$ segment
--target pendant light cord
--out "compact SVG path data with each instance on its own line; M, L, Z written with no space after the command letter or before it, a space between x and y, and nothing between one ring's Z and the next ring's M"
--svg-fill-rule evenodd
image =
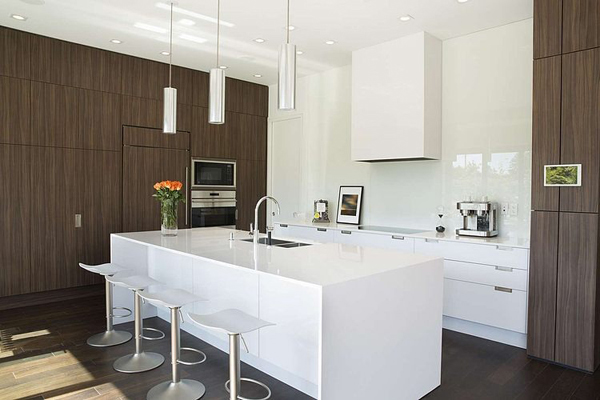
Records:
M219 55L220 41L220 0L217 1L218 4L217 11L217 40L216 59L216 67L220 69L219 63L219 59L220 53Z
M173 4L171 1L171 7L170 13L171 11L170 20L170 38L169 57L169 87L173 86L172 85L172 55L173 35Z
M290 0L287 0L287 14L286 37L287 44L289 44L290 30Z

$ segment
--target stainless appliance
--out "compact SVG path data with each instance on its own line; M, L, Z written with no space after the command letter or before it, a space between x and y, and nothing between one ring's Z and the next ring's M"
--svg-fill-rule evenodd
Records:
M230 227L235 228L237 216L236 203L236 191L232 190L192 190L191 195L192 199L191 210L191 224L192 228L203 227Z
M192 159L192 189L202 189L211 188L220 190L225 189L235 190L236 184L236 161L230 160Z
M492 237L498 235L497 222L497 203L484 200L482 201L465 201L457 203L457 208L463 217L463 227L455 230L458 235L484 237Z

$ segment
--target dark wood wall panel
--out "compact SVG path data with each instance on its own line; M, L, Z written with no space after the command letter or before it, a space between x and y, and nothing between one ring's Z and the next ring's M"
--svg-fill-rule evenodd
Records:
M231 118L233 123L229 126L235 130L232 136L238 138L240 142L238 157L243 159L265 161L267 156L267 118L265 117L247 114L237 114L235 118Z
M176 66L173 66L172 71L172 87L177 88L177 101L183 104L192 105L194 92L193 79L195 71L190 69Z
M30 101L31 90L30 81L14 78L0 76L0 143L27 144L31 144L30 113Z
M527 351L530 356L546 359L554 359L555 351L555 318L557 294L558 242L559 212L547 212L533 211L531 219L531 247L532 251L530 255L530 276L528 296L529 311L528 316L528 336Z
M136 146L186 150L190 150L190 134L186 132L179 132L175 135L165 134L159 129L155 129L132 127L127 126L123 128L123 144L127 146Z
M76 148L80 148L82 144L80 131L78 125L79 90L71 87L35 82L31 82L31 116L32 144L37 145L63 147Z
M577 51L598 47L600 43L600 2L597 0L563 0L563 53L567 53Z
M562 48L562 16L563 0L535 0L534 13L534 59L552 56L560 55Z
M235 118L227 111L225 124L215 125L208 123L208 112L207 108L193 106L193 112L192 132L191 141L191 153L193 157L221 158L228 159L235 159L237 156L239 141L238 137L233 136L233 127L236 123Z
M30 231L31 217L30 213L31 199L31 156L30 147L24 146L0 145L0 180L5 186L0 203L0 248L2 271L2 277L0 281L0 297L22 294L30 292L31 262L30 251L31 240Z
M265 161L243 160L238 160L237 165L237 175L238 187L237 196L238 212L237 229L249 230L250 223L254 221L254 211L257 201L262 197L266 195L266 180L267 166ZM259 214L259 229L264 232L266 224L266 206L262 204Z
M75 73L73 77L73 85L82 88L113 93L120 93L121 85L121 77L122 65L124 56L120 54L89 47L80 45L75 45L72 50L75 54Z
M532 210L558 211L559 205L559 187L544 187L544 165L560 164L561 138L561 57L559 56L534 61L533 102L533 117L532 148L536 150L532 151Z
M559 225L558 278L556 326L556 355L555 360L559 363L589 371L594 371L597 365L594 359L595 351L595 321L596 285L598 262L597 256L598 232L598 214L570 213L561 213Z
M128 125L141 127L156 128L162 129L163 119L163 114L162 101L158 100L147 99L136 97L122 96L122 121L123 125Z
M193 105L208 108L209 79L209 74L205 72L201 71L193 71L193 96L192 103Z
M563 56L562 122L561 147L561 164L582 163L582 187L564 187L560 189L560 210L572 212L598 212L600 179L599 134L598 129L600 128L598 107L600 99L600 49L595 49Z
M263 116L268 116L268 86L257 85L250 82L227 78L226 81L226 110L235 112Z
M77 45L59 40L41 36L33 35L31 41L31 79L36 81L56 84L59 85L73 86L77 63L75 49Z
M163 98L163 89L168 86L168 65L152 61L129 56L123 56L122 72L122 93L126 95L158 100Z
M121 123L121 96L110 93L81 89L79 92L79 126L83 147L87 149L120 151L122 146Z
M8 76L26 79L30 78L31 35L27 33L0 27L0 54L3 54L0 58L0 75Z

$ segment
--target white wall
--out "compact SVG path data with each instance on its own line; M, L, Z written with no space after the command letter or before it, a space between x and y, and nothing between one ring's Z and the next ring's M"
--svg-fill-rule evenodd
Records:
M351 79L351 66L344 67L298 79L297 110L291 113L277 110L277 85L270 87L270 136L283 127L298 124L295 129L302 134L287 135L288 139L270 142L270 167L289 164L278 162L277 155L288 146L299 153L297 165L286 174L278 173L275 180L269 179L269 192L275 195L283 189L282 176L298 183L296 209L285 207L283 219L290 219L293 212L304 213L307 219L311 217L313 200L323 198L330 201L330 215L334 219L339 185L365 185L362 222L366 224L432 229L437 225L437 208L442 205L450 216L444 222L452 230L459 222L455 203L467 196L479 197L485 195L498 203L509 202L518 204L518 216L501 217L500 229L503 236L527 237L529 232L532 74L532 20L527 20L445 41L443 45L443 155L441 161L422 161L366 164L350 162ZM276 124L285 119L293 119L284 124ZM271 130L274 122L279 129Z

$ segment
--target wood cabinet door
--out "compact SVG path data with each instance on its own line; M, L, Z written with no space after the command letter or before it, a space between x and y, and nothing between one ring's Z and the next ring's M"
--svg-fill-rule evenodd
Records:
M600 46L600 3L596 0L563 0L563 43L562 50L563 54L592 48Z
M83 150L45 147L32 147L31 176L32 187L31 192L31 269L33 278L31 282L32 291L42 291L58 289L81 285L85 280L85 274L79 266L78 237L81 228L76 227L76 214L82 214L81 194L83 190Z
M0 27L0 53L2 56L0 59L0 75L28 79L30 78L31 35L29 33L2 27Z
M266 161L244 160L237 160L237 205L238 217L236 227L239 229L248 231L250 224L254 222L254 212L257 201L262 197L266 195ZM266 206L262 204L259 214L259 229L264 232L266 224Z
M31 279L31 256L30 252L32 223L31 218L31 192L32 188L31 181L31 148L23 146L0 145L0 180L4 187L0 202L0 249L2 268L2 279L0 279L0 297L29 293L31 289L30 283Z
M76 79L77 72L76 49L79 45L44 36L32 35L31 40L31 79L35 81L50 83L61 85L74 86Z
M229 159L236 159L238 151L239 137L234 136L237 129L233 128L239 125L235 113L226 112L225 124L216 125L208 123L208 108L200 107L193 106L193 117L191 143L193 157L199 157Z
M189 151L185 150L130 146L124 146L123 151L123 232L160 230L161 224L159 202L152 196L154 192L153 185L157 182L165 180L178 180L184 183L184 188L189 195L188 185L185 178L189 176L190 155ZM189 221L189 214L186 215L190 202L179 204L178 212L179 228L186 228Z
M30 114L30 96L31 92L30 81L19 79L0 76L0 143L27 144L31 143Z
M121 96L117 94L89 90L83 89L79 89L79 125L80 135L82 139L83 147L87 149L120 151L122 147L121 118Z
M598 263L598 215L581 213L561 213L559 224L558 280L557 289L556 326L556 337L555 362L591 372L596 369L595 355L597 351L595 344L596 307Z
M227 78L226 83L226 107L227 111L266 117L268 116L268 104L269 88L266 86L231 78Z
M600 102L600 48L566 55L562 57L562 119L561 142L561 164L582 164L582 178L580 187L561 187L560 192L560 210L570 212L598 212L599 192L600 181L598 177L600 172L599 142L600 114L597 109Z
M139 98L141 97L122 96L121 100L122 110L121 114L122 118L122 124L130 126L150 128L162 129L163 121L163 112L162 103L160 100Z
M130 56L124 56L122 66L122 85L121 90L124 95L160 100L163 98L163 89L168 86L168 65L166 64L139 58Z
M555 338L556 306L557 294L556 289L558 269L557 263L558 251L558 239L559 213L534 211L531 216L531 231L528 304L528 322L527 351L530 356L553 361L555 353Z
M79 89L70 87L36 82L31 82L31 118L32 144L36 145L72 148L82 148L81 134L78 124L79 102Z
M544 165L560 164L561 124L561 56L534 60L533 107L532 160L532 210L558 211L559 205L559 187L544 187Z
M560 55L562 46L562 16L563 0L535 0L534 5L534 59L542 58L552 56Z

